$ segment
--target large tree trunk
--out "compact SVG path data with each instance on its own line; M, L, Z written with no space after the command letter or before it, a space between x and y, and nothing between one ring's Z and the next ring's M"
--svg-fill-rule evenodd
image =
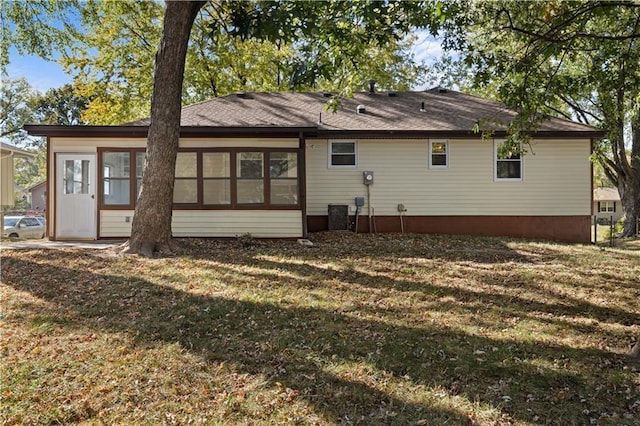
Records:
M618 188L621 198L622 207L625 214L625 222L621 237L631 237L636 235L636 231L637 221L640 216L640 180L637 178L629 178L631 179L620 180Z
M198 12L205 2L201 1L167 1L162 35L156 61L146 157L141 191L137 200L132 226L132 231L126 252L139 254L150 257L156 252L163 252L171 249L171 228L172 206L176 159L179 140L182 84L183 80L187 47L192 26Z
M618 188L621 198L622 205L626 218L625 225L622 236L629 237L636 235L636 225L637 221L640 217L640 114L636 114L631 124L631 132L632 140L630 166L630 170L627 176L619 180L618 184Z

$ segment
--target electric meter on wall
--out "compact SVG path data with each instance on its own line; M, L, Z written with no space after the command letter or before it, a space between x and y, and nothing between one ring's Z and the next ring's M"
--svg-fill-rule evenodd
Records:
M364 171L363 174L363 182L365 185L369 185L373 183L374 179L374 175L373 171Z

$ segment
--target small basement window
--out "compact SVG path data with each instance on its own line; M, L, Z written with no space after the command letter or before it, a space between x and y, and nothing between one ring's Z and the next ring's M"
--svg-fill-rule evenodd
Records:
M355 141L329 141L329 167L357 167L357 149Z

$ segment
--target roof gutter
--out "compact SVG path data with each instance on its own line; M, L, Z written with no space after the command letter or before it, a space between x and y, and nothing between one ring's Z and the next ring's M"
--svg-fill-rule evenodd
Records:
M129 125L113 126L69 126L47 125L25 125L24 128L30 136L77 137L148 137L148 126L133 126ZM301 131L307 135L315 135L318 127L228 127L205 126L180 127L180 137L205 137L218 136L253 137L260 135L271 137L298 137Z
M385 130L373 129L361 130L323 129L316 126L300 127L228 127L206 126L181 127L180 137L210 137L214 136L227 137L285 137L298 138L301 133L306 137L332 138L337 137L382 138L427 138L431 137L446 138L480 138L480 134L471 130ZM130 125L112 126L68 126L46 125L25 125L24 129L32 136L77 137L148 137L148 126L134 126ZM565 138L604 138L607 132L596 130L573 131L542 131L532 132L531 136L542 139ZM508 132L501 130L497 130L492 135L497 138L503 138L508 136Z
M466 138L477 139L481 137L480 133L469 130L407 130L403 131L387 130L318 130L318 137L324 137L328 138L337 137L383 138ZM589 139L593 138L597 139L605 137L606 132L602 131L536 131L529 134L538 139L570 138L581 139L587 138ZM493 137L498 138L505 138L510 134L506 131L493 131Z
M16 158L32 158L36 156L36 153L35 153L18 148L5 143L1 143L0 147L0 151L7 152L11 155Z

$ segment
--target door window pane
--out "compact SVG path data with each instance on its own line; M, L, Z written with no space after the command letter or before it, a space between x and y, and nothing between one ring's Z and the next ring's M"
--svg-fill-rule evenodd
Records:
M64 194L89 194L89 160L66 160L64 166L64 181L63 185L64 189Z

